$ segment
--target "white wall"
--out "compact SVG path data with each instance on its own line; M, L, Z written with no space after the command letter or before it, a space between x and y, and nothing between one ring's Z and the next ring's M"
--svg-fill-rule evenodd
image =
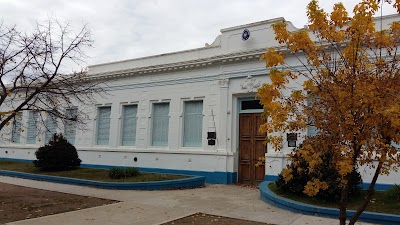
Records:
M143 167L203 171L237 172L238 156L238 101L245 97L254 97L259 84L271 82L264 64L258 60L265 48L277 45L271 27L274 22L283 20L283 18L270 20L223 29L213 44L204 48L123 61L90 66L88 71L93 77L108 76L108 95L97 99L98 105L84 107L90 118L87 130L78 130L76 134L76 145L83 163L89 164L134 166ZM203 135L202 146L198 148L182 147L183 124L182 117L184 100L203 99ZM169 125L169 141L167 147L155 147L150 145L151 131L151 103L165 101L170 102ZM120 144L121 117L122 104L138 104L136 139L136 146L127 147ZM1 131L4 142L0 146L0 157L9 158L34 159L34 152L44 141L39 142L35 145L25 145L25 135L21 134L21 144L7 143L10 136L10 130L5 129ZM110 141L108 146L96 146L97 106L111 105ZM277 175L287 163L286 155L293 149L284 145L283 151L277 153L268 145L266 156L266 175ZM217 141L215 146L209 146L206 139L207 131L217 131ZM381 177L379 182L390 183L396 183L400 178L400 174L396 173L386 177ZM148 72L149 67L163 66L171 64L178 66L167 69ZM249 40L243 42L240 35L245 28L250 30L251 36ZM367 183L371 177L369 169L362 169L363 178ZM212 60L208 63L192 64L197 60ZM293 57L286 60L291 64L296 64L297 59ZM297 30L289 21L289 30ZM397 17L387 17L388 21L394 21ZM290 87L299 88L298 84L292 83ZM130 73L130 72L147 68L140 72ZM27 113L22 120L26 123ZM123 79L114 75L124 75ZM136 156L137 162L133 160Z

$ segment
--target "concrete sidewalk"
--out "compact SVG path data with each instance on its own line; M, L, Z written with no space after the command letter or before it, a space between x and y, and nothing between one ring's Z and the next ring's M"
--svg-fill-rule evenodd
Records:
M338 224L338 220L304 215L295 213L277 208L264 202L259 199L259 190L254 188L243 187L232 185L208 185L204 188L184 190L156 191L109 190L29 180L0 176L0 182L48 190L122 201L119 203L86 209L38 218L9 223L9 225L33 225L54 224L77 225L81 224L90 225L112 225L116 224L127 225L150 225L159 224L198 212L275 224L280 225L305 225ZM359 225L368 223L358 223Z

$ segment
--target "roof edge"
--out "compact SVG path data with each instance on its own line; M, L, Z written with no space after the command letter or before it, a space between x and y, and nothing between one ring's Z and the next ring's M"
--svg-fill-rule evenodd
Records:
M280 21L286 22L285 21L284 17L278 17L276 18L270 19L256 22L247 24L240 25L232 27L221 29L221 33L236 30L246 28L250 26L254 26L273 23Z

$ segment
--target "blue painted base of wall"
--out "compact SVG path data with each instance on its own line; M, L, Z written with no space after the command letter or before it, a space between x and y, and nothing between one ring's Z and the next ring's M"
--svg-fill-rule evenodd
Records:
M384 191L394 187L396 185L390 184L382 184L376 183L374 189L380 191ZM362 189L368 189L370 184L371 183L362 183L361 186Z
M260 198L264 201L277 207L304 214L312 215L316 215L333 218L338 218L339 213L339 209L320 207L311 205L298 202L281 197L272 192L268 187L268 185L272 181L264 181L259 185L260 193ZM400 224L400 216L396 215L368 212L363 212L358 220L371 223L388 224ZM347 217L350 218L356 211L351 210L347 210Z
M9 161L21 162L32 163L33 160L20 159L8 158L0 158L0 160Z
M274 175L265 175L265 176L264 180L267 181L277 181L278 180L278 176Z
M212 172L208 171L200 171L182 170L168 169L158 168L154 168L138 167L139 170L143 172L155 173L174 174L182 175L197 176L202 176L206 178L206 183L213 184L231 184L237 182L237 172L222 172L216 171ZM86 168L92 168L109 169L116 166L105 165L85 164L81 164L81 167ZM18 159L4 158L0 158L0 160L16 161L21 162L32 162L32 160Z

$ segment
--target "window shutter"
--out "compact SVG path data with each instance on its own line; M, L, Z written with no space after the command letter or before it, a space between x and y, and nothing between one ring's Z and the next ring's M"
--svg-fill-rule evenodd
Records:
M184 123L183 142L183 146L186 147L201 147L202 145L202 136L203 114L202 116L203 108L203 102L201 101L187 101L189 102L185 102L184 113Z
M76 126L76 121L72 121L68 120L65 122L64 131L64 135L67 140L72 144L75 144ZM77 115L77 108L68 108L70 109L66 109L66 117L71 119L76 117Z
M391 146L395 147L397 150L398 151L400 151L400 143L397 143L393 141L391 142Z
M313 125L314 123L314 122L310 117L308 123L310 124L307 127L307 135L310 136L314 136L318 133L318 129ZM317 98L307 98L307 106L311 107L313 103L313 101Z
M318 133L318 129L314 126L312 125L308 125L307 128L307 135L310 136L314 136Z
M36 142L37 130L37 126L38 112L34 112L30 111L29 114L28 122L27 139L27 144L35 144Z
M152 145L155 146L168 146L168 141L169 119L169 103L158 103L153 105L153 111L152 132Z
M111 107L100 107L98 110L98 116L97 135L97 145L108 145L109 143L110 123Z
M127 105L123 107L122 130L122 145L127 146L131 146L135 145L136 135L137 115L137 106L135 105Z
M21 125L21 117L16 115L14 118L12 132L12 142L15 143L20 143L20 139L21 127L22 123Z
M57 124L56 120L53 115L48 115L46 119L45 128L46 129L45 136L45 143L48 143L52 137L56 132Z

